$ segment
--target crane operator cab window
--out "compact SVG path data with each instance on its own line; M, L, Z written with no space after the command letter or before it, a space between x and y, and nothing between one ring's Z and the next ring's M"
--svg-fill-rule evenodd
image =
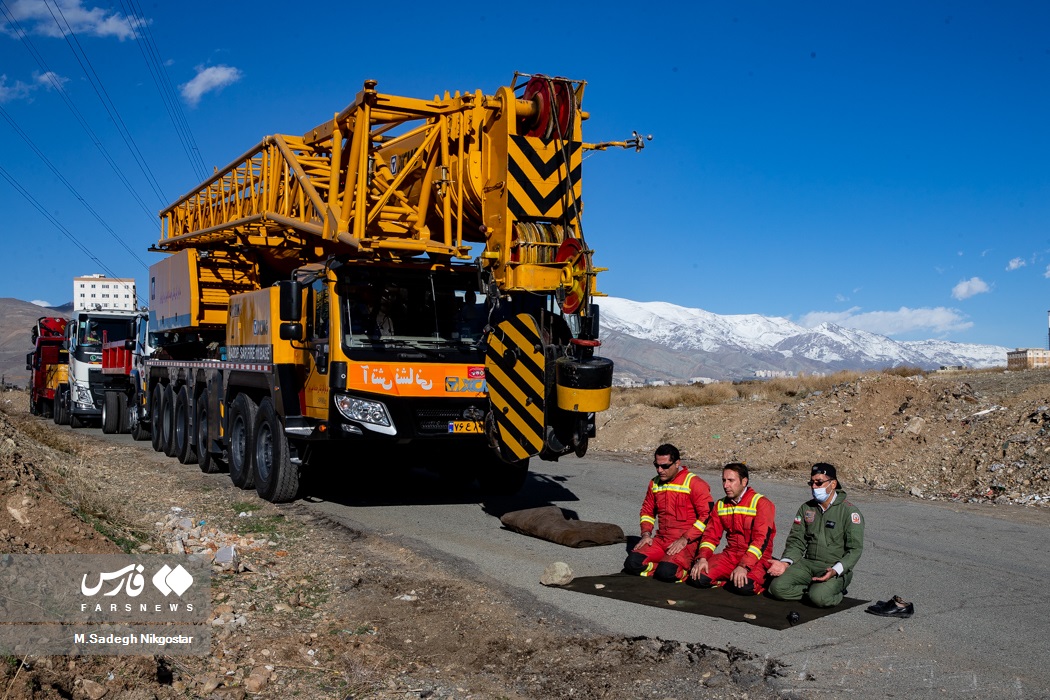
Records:
M351 334L355 339L372 341L395 337L395 316L400 315L403 309L401 288L390 285L365 285L356 289L349 310Z
M395 271L387 269L383 273L366 275L358 270L352 282L344 281L338 287L343 304L345 336L344 343L348 349L361 348L354 356L363 357L373 352L416 350L436 358L438 353L447 359L474 360L488 315L484 296L479 301L477 275L473 269L462 272L421 270Z

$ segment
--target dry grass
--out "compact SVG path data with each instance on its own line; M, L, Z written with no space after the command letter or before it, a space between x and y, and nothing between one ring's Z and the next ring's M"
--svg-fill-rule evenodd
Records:
M803 399L816 393L828 391L837 386L854 382L866 375L879 374L844 371L829 375L801 375L797 377L701 384L614 389L612 403L617 406L644 405L659 408L693 407L717 405L737 401L764 401L780 403ZM927 373L923 370L912 367L901 367L887 370L882 373L905 377Z

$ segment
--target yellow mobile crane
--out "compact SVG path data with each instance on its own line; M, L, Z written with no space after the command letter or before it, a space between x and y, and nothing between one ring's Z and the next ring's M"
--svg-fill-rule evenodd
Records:
M571 452L582 456L595 429L594 414L609 406L613 364L593 354L599 344L594 265L581 225L581 165L584 151L612 146L643 148L642 139L592 144L582 142L584 81L516 73L514 81L491 95L459 92L428 100L382 94L369 79L350 106L301 136L271 135L162 212L162 236L153 250L173 254L150 268L149 341L156 348L129 423L150 423L154 447L211 472L227 463L233 482L275 502L296 497L301 469L324 442L340 441L351 456L354 442L449 448L428 451L436 467L470 469L490 492L511 493L521 488L532 455L551 461Z

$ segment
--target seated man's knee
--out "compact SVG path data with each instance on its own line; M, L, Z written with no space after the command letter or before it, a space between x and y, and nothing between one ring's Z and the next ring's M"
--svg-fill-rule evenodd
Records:
M645 555L637 552L631 552L624 561L623 569L628 573L633 574L641 574L645 567Z
M791 584L781 577L775 577L769 582L768 591L771 597L778 600L799 600L802 595L802 589Z
M671 562L664 561L659 563L656 567L653 576L655 579L665 582L677 582L679 569L677 565Z
M808 590L808 596L812 604L819 608L828 608L833 607L839 604L844 596L840 593L834 593L823 587L815 587Z
M697 588L709 588L713 587L713 580L707 576L702 574L699 578L695 579L689 578L686 582L690 585Z
M725 583L724 588L728 591L737 595L750 596L756 595L754 583L751 579L748 579L744 586L738 587L730 580Z

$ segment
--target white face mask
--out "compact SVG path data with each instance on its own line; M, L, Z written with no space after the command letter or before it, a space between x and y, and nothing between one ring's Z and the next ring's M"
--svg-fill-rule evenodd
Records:
M816 488L811 489L814 499L821 503L825 502L830 497L828 491L826 487Z

